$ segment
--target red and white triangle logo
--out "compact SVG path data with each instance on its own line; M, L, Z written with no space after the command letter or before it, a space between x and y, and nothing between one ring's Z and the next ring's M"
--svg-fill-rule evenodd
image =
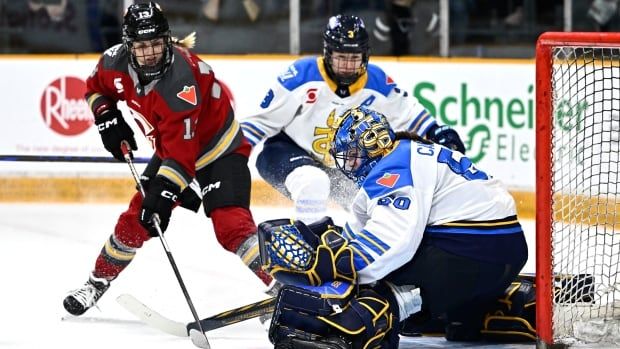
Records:
M394 187L400 176L399 174L384 173L384 174L381 178L377 179L376 183L385 187L392 188Z
M184 101L185 101L195 106L197 104L197 100L196 89L194 85L190 86L184 86L182 91L181 91L177 93L177 97Z

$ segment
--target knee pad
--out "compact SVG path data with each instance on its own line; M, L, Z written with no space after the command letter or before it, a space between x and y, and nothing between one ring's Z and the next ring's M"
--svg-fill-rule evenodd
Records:
M249 210L245 208L236 206L228 206L214 209L211 213L211 218L213 225L215 234L218 241L225 249L235 254L243 242L251 235L255 234L257 229Z
M322 170L317 167L305 165L297 168L290 173L286 178L285 185L290 194L295 206L295 218L309 224L314 222L325 216L327 212L327 203L330 191L330 180L327 174Z

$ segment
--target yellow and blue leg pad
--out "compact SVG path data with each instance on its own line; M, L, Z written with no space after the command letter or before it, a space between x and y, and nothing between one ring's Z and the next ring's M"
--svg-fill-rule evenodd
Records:
M393 324L398 323L397 306L391 293L379 294L390 291L386 288L378 289L367 288L361 289L357 295L353 294L355 286L339 281L334 281L317 287L311 286L299 286L287 285L283 287L278 295L274 315L269 332L269 339L276 347L293 342L303 342L306 348L314 348L311 343L316 343L316 348L330 348L345 349L370 348L393 349L398 348L398 336L396 331L392 331Z

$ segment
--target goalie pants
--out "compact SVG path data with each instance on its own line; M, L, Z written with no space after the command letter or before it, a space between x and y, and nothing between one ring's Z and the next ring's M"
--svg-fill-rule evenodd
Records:
M235 153L231 153L220 158L196 173L196 177L201 187L204 212L206 216L211 218L217 240L227 251L236 252L241 243L256 232L256 226L249 208L250 200L251 179L246 156ZM142 247L143 243L151 238L138 221L142 203L142 196L138 191L131 199L128 209L119 216L114 232L105 243L96 261L93 273L96 277L104 277L109 280L116 278L125 267L132 261L138 248Z
M311 166L316 167L327 173L327 175L330 179L330 198L335 201L344 208L348 208L358 190L358 188L355 183L346 177L337 168L328 168L315 159L299 146L285 133L281 132L265 141L262 150L257 157L256 164L257 169L262 178L286 197L290 198L290 194L286 188L285 181L288 175L297 168L303 166Z
M516 277L525 263L526 259L507 263L493 263L480 261L450 253L435 246L425 239L412 260L388 275L385 280L397 285L417 285L420 289L423 302L422 309L427 312L434 318L441 318L448 327L450 323L462 323L467 332L477 335L482 325L486 313Z

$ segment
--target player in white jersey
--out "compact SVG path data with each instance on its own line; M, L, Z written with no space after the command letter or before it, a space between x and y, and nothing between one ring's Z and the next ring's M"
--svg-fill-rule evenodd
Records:
M322 348L318 343L328 348L398 348L398 324L413 314L426 313L429 317L445 321L446 338L450 340L479 340L485 315L517 276L527 259L528 250L522 229L517 219L514 200L500 182L477 168L462 153L424 140L409 132L395 132L381 113L362 107L348 109L336 123L332 135L331 150L338 169L360 186L351 206L351 217L341 230L329 223L326 231L297 222L269 221L258 226L263 258L267 270L279 281L285 284L280 294L269 338L277 345L304 343L304 348ZM342 285L359 283L361 290L357 295ZM307 333L320 335L314 338Z
M330 18L323 35L324 53L322 57L311 57L299 59L277 78L277 82L267 93L258 111L244 118L241 124L245 136L253 146L266 139L262 152L258 155L256 165L260 174L269 184L294 201L297 218L309 224L326 214L327 201L330 196L337 202L344 206L349 203L355 187L336 170L329 154L328 134L335 115L339 115L348 108L361 105L371 107L390 116L390 122L396 130L407 130L464 153L464 146L457 133L447 126L439 126L431 115L413 96L397 87L396 83L380 67L369 63L369 38L361 18L348 15L338 15Z

